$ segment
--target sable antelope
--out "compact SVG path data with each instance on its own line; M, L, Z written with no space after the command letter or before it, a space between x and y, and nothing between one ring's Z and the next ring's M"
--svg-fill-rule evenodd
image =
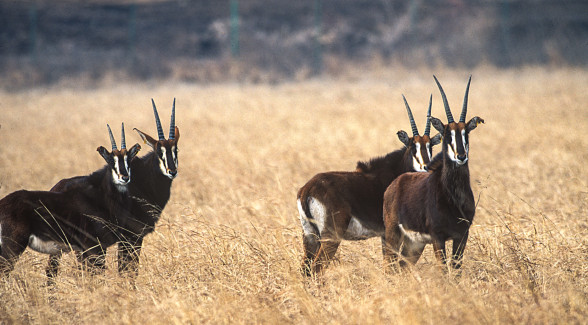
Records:
M170 197L172 181L177 175L178 158L177 154L178 150L177 145L180 136L179 129L175 124L175 98L173 102L170 125L169 139L165 139L164 134L155 104L152 98L152 103L158 135L158 140L135 128L145 143L146 143L154 150L143 157L138 157L131 161L131 168L134 176L128 186L128 194L132 200L132 217L127 220L125 227L120 229L121 235L118 242L118 267L119 273L126 273L135 277L138 273L139 259L143 238L154 230L155 225ZM60 191L76 184L78 178L72 178L60 181L52 190Z
M442 152L435 156L429 165L430 173L407 173L400 176L389 186L384 195L384 222L385 226L384 261L392 266L406 266L406 261L415 265L427 244L432 243L436 258L445 265L447 259L445 248L446 240L453 240L451 265L455 269L460 269L464 251L475 212L475 202L470 183L468 163L469 141L469 133L476 128L479 123L484 123L483 119L477 116L465 123L469 90L471 75L467 85L459 122L455 122L451 113L446 96L438 80L434 77L442 96L448 122L445 126L439 119L431 117L432 124L442 135ZM398 254L403 256L399 262Z
M390 183L402 173L413 171L424 172L431 156L433 146L440 142L440 134L430 138L430 123L428 117L424 134L420 136L407 101L403 96L413 133L411 138L402 130L396 134L405 147L378 158L371 159L368 163L358 162L355 172L329 172L317 174L300 189L297 196L297 202L303 233L304 256L302 268L306 275L319 272L333 258L342 239L349 240L360 240L384 235L384 226L382 215L383 194ZM432 95L429 104L429 116L431 111Z
M119 229L125 226L125 220L130 218L131 201L127 193L131 172L129 165L140 149L137 143L128 151L124 139L124 126L123 124L121 150L117 149L110 127L108 126L112 147L112 153L100 145L97 150L107 163L105 167L87 176L76 179L76 186L62 192L32 191L21 190L12 193L0 200L0 273L9 273L27 246L36 251L58 257L63 253L73 250L80 252L78 256L81 262L95 271L104 269L104 256L106 248L119 240L120 236ZM57 271L58 264L52 263L47 270L48 276L53 276Z

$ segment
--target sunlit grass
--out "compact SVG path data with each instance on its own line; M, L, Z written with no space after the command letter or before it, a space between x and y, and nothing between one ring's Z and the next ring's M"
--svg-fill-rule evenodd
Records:
M0 321L23 323L344 323L575 323L585 321L588 313L588 167L588 141L585 134L588 129L588 74L585 70L531 68L502 71L483 68L471 71L383 70L336 80L317 80L277 85L122 84L93 89L37 89L16 93L0 92L0 197L19 189L48 189L62 178L90 173L104 164L95 148L109 143L106 124L126 123L128 146L141 140L132 130L133 126L152 135L156 132L149 98L154 98L166 129L173 98L177 98L176 124L180 127L179 176L174 180L172 197L154 233L145 238L140 273L135 285L117 275L113 248L107 256L108 271L96 277L79 271L73 254L65 256L55 287L46 287L44 271L48 256L27 250L8 279L0 279ZM420 129L423 124L429 96L433 92L433 115L444 119L441 100L431 74L435 73L442 83L454 111L459 111L469 73L473 74L468 115L486 119L470 136L470 169L474 194L479 201L460 279L442 274L429 247L411 273L393 276L383 274L380 239L343 243L335 261L321 278L304 279L299 271L302 254L300 226L296 206L296 191L316 173L331 170L353 170L357 162L401 148L395 132L410 129L400 94L406 95ZM145 144L139 156L150 151Z

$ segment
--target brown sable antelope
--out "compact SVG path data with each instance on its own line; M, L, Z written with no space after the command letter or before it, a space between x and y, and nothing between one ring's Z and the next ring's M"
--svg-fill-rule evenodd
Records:
M175 124L175 98L173 102L170 126L169 138L165 139L163 130L155 104L152 98L152 104L158 135L158 140L135 128L145 143L146 143L154 150L146 155L132 160L130 166L133 172L133 177L128 187L128 195L132 198L131 217L127 221L124 227L119 228L120 236L118 243L118 267L119 273L129 275L133 277L137 276L138 272L140 251L144 237L153 231L158 220L170 197L172 181L177 176L179 128ZM75 185L81 177L76 177L60 181L51 191L61 191Z
M329 172L317 174L298 191L297 202L303 233L303 241L304 253L302 271L308 276L321 270L334 257L341 240L361 240L377 236L383 237L385 228L382 217L383 194L390 183L402 173L413 171L424 172L431 157L432 147L440 142L440 135L430 138L430 123L428 117L424 134L420 137L407 100L404 100L414 136L410 137L402 130L396 134L405 147L378 158L372 159L368 162L358 162L355 172ZM431 108L432 96L429 105L429 116Z
M35 191L20 190L12 193L0 200L0 274L11 272L16 262L27 246L36 251L54 256L73 250L79 252L78 256L83 264L98 273L104 268L104 259L106 248L118 241L121 235L119 231L130 217L131 203L127 190L131 175L130 163L141 148L137 143L128 151L124 139L124 125L123 125L121 150L117 149L109 125L108 128L112 146L112 153L101 146L97 150L107 163L105 167L79 180L75 188L61 192ZM57 265L50 265L46 272L50 277L56 273Z
M448 122L445 126L439 119L431 117L432 124L442 135L442 152L435 156L429 165L430 173L407 173L400 176L389 186L384 195L384 217L385 229L384 260L391 267L406 266L406 261L415 264L420 257L426 245L432 243L436 258L444 265L447 260L445 245L446 240L453 240L451 266L455 269L460 269L464 251L475 212L475 203L470 181L468 163L469 141L469 133L476 128L479 123L484 123L483 119L477 116L465 123L471 75L467 85L459 122L455 122L451 113L446 96L436 77L435 80L441 93Z

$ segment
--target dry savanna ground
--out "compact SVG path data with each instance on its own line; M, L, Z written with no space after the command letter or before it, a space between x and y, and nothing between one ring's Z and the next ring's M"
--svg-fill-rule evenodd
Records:
M0 324L21 323L231 323L330 323L339 324L376 323L584 323L588 317L588 150L587 70L539 68L499 71L483 67L473 71L383 69L365 76L361 71L344 79L307 81L277 85L114 84L94 89L46 88L14 93L0 92L0 197L19 189L47 190L61 178L86 174L104 165L95 148L109 145L106 122L118 130L121 121L126 123L127 143L140 142L133 126L156 135L150 100L154 97L166 129L173 97L177 98L177 124L181 130L178 177L174 180L172 197L154 233L145 239L139 276L134 286L116 273L114 249L109 250L106 273L93 277L79 270L72 254L66 256L55 286L45 287L46 256L27 249L11 276L0 280ZM470 166L472 186L478 203L460 279L442 273L434 259L431 246L409 274L387 275L383 272L380 239L343 243L336 260L322 277L309 279L300 276L301 232L296 205L296 191L316 173L330 170L353 170L357 162L401 148L395 132L410 129L400 94L405 93L422 131L429 94L433 93L433 114L445 120L440 96L432 77L434 71L442 82L455 114L459 114L467 77L473 73L468 118L478 115L487 120L470 135ZM144 144L141 155L151 150Z

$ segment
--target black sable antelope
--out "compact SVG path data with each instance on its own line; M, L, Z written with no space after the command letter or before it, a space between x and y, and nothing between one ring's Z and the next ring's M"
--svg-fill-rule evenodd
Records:
M130 218L131 201L127 193L131 172L129 165L140 149L137 143L130 150L126 149L123 124L121 150L117 149L110 128L108 128L112 146L112 153L101 146L97 150L107 163L105 167L78 180L75 188L61 192L33 191L20 190L12 193L0 200L0 273L9 273L27 246L36 251L54 256L73 250L77 251L81 262L97 271L104 269L104 255L107 247L117 242L120 237L119 229L125 225L125 220ZM55 275L58 264L52 263L47 270L48 277Z
M404 100L414 136L410 138L405 131L397 132L398 138L404 143L405 147L390 153L383 157L375 158L366 163L359 161L355 172L330 172L317 174L300 189L297 196L297 202L303 233L304 258L302 268L306 275L319 272L334 257L341 240L360 240L384 235L384 225L382 217L383 194L390 183L401 174L410 171L426 171L426 165L430 159L433 146L440 142L440 135L430 138L430 121L427 119L424 135L420 137L408 103ZM429 116L430 114L432 97L429 104Z
M139 259L143 238L154 230L155 225L170 197L172 181L177 176L178 154L179 127L175 126L175 98L173 102L170 125L169 139L165 139L164 134L155 104L152 98L152 103L158 135L158 140L135 128L145 143L146 143L154 150L146 155L132 160L130 166L133 172L133 177L128 187L128 194L132 200L131 217L126 221L125 226L120 228L120 237L118 241L118 269L120 273L128 274L134 277L138 274ZM55 185L52 191L61 191L76 185L81 177L66 179ZM59 257L52 257L51 264Z
M384 196L384 212L385 234L384 261L393 267L406 266L406 261L413 264L418 261L426 245L432 243L436 258L445 265L447 258L444 244L448 240L453 240L451 266L456 269L460 269L464 251L475 212L475 202L471 187L468 164L469 133L485 120L476 116L466 123L467 103L471 76L468 82L459 123L454 121L443 88L434 77L442 96L448 122L445 126L439 119L431 117L432 124L442 135L442 152L435 156L429 165L430 173L406 173L397 178L387 189ZM397 258L401 253L402 259Z

